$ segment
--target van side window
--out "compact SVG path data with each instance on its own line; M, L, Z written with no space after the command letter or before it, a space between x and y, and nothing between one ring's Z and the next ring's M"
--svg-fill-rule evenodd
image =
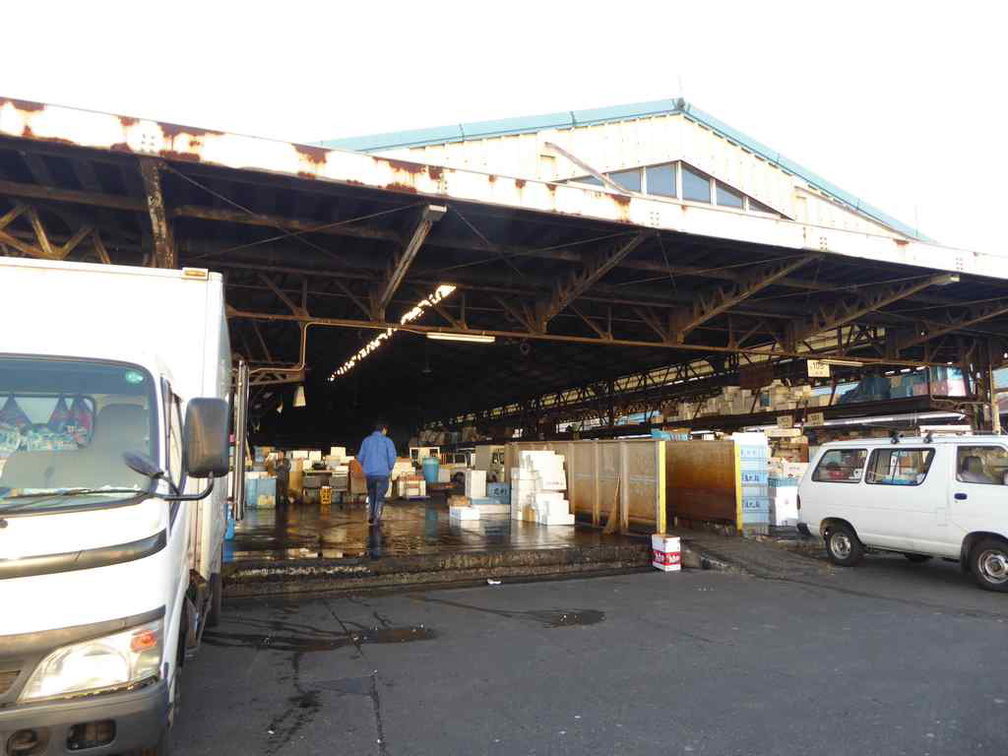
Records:
M1008 452L1003 447L995 446L964 445L957 448L956 474L959 482L997 485L1005 485L1008 472Z
M821 482L854 483L860 482L867 453L867 449L835 449L826 452L820 460L812 476L812 481Z
M866 484L917 486L924 482L934 456L934 449L907 449L888 448L876 450L872 453L865 476Z

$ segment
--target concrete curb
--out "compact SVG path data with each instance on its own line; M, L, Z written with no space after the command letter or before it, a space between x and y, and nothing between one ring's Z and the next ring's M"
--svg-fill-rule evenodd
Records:
M583 576L644 568L650 564L651 554L648 543L603 545L556 549L482 552L388 557L376 559L359 558L332 560L320 559L252 562L226 565L224 571L224 595L229 598L249 596L284 595L303 593L352 591L420 585L465 582L469 583L502 578L532 578L562 575Z

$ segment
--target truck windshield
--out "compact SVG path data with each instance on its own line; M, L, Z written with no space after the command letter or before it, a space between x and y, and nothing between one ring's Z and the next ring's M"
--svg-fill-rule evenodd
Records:
M148 488L148 480L130 469L123 460L124 452L136 452L158 460L156 394L152 376L141 367L125 364L44 358L0 356L0 512L50 510L69 507L94 506L119 500Z

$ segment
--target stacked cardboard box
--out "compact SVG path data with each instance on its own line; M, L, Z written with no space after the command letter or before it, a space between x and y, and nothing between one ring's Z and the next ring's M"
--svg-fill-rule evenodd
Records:
M395 489L397 498L406 499L426 498L426 482L422 475L408 474L410 475L400 475L395 482Z

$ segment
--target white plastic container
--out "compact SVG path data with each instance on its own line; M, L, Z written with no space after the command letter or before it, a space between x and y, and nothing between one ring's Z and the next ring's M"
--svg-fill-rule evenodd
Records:
M662 534L652 534L652 545L653 559L652 564L655 568L665 572L681 571L681 543L679 537Z

